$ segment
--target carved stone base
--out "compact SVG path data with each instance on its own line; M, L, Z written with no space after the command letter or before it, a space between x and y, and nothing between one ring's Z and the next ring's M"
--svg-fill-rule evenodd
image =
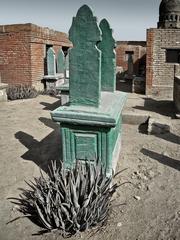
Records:
M107 176L112 174L112 170L116 168L117 160L119 156L120 149L121 143L121 136L122 120L121 114L124 104L126 100L126 94L121 92L116 92L112 93L108 92L102 92L101 99L101 103L99 108L94 107L80 106L69 106L65 105L58 108L51 113L52 119L57 122L61 123L62 140L63 148L63 160L66 168L70 168L74 166L74 165L77 160L84 161L91 161L95 163L97 160L101 161L103 166L106 168L106 172Z

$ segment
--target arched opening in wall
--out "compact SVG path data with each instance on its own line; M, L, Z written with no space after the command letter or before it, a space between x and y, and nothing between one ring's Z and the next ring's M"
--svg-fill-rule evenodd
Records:
M132 81L134 73L134 61L133 59L134 51L123 51L123 61L124 65L123 70L120 74L119 71L116 76L117 81L116 82L116 89L124 92L128 92L131 93L132 91Z
M134 51L126 51L125 54L126 54L126 58L128 66L127 72L126 79L131 80L132 80L134 73L134 64L133 64L134 62L133 57L134 59L133 55L134 57Z
M64 53L65 58L68 53L69 47L62 46L62 50Z

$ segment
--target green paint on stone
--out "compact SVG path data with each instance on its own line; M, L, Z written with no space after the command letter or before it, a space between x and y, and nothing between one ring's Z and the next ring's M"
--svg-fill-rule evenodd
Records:
M83 5L78 11L77 15L73 19L72 25L69 32L69 37L72 42L74 47L70 50L69 55L70 64L69 68L70 88L69 90L70 94L70 105L82 105L93 106L98 107L100 102L101 78L100 64L101 58L101 53L96 46L97 42L101 40L101 33L99 28L97 24L97 19L93 15L92 11L87 5Z
M102 32L102 41L98 44L98 48L100 49L102 53L101 62L101 87L102 91L111 91L111 92L115 91L116 83L116 62L115 45L115 41L112 35L112 30L107 20L105 19L103 19L100 23L100 25L99 25Z
M70 63L69 67L70 73L69 85L70 95L70 103L65 104L51 112L52 119L60 123L63 148L63 159L65 168L72 168L79 159L81 162L90 161L95 164L98 159L106 170L107 176L110 176L119 156L119 152L121 140L122 112L123 107L126 100L126 93L115 91L115 54L114 52L115 42L112 36L112 32L107 21L103 19L99 28L91 10L88 6L84 5L79 10L76 16L73 20L69 35L74 47L69 52ZM101 42L101 31L102 29L103 42L98 44L100 51L97 47L97 42ZM69 86L63 86L62 90L66 88ZM101 59L101 50L103 54ZM101 68L101 60L103 64ZM101 87L102 80L102 89Z
M52 47L50 47L47 52L47 71L48 75L54 75L56 74L56 70L55 57L55 53Z
M63 154L63 158L66 168L71 168L77 160L86 161L86 160L96 162L96 159L99 159L104 167L107 169L107 173L111 173L112 169L112 157L114 153L118 138L121 137L121 114L124 104L126 100L126 93L118 92L102 92L101 97L101 104L99 108L93 107L71 105L71 106L65 105L58 108L51 112L52 117L56 122L60 122L62 130Z
M97 134L89 133L90 134L79 133L75 133L75 158L81 160L87 160L85 159L92 161L96 161L97 157Z
M57 73L64 73L65 65L65 61L64 54L61 48L58 52L57 59Z

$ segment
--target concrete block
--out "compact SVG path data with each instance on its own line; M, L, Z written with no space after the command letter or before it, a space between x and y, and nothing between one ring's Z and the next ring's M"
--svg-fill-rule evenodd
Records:
M170 123L163 119L159 119L149 118L148 127L148 134L155 134L153 135L160 134L164 134L170 132Z

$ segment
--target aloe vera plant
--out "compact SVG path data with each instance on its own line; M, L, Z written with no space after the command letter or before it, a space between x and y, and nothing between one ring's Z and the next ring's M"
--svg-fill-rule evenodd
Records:
M18 84L20 85L12 86L8 87L7 92L8 99L11 100L23 99L34 98L38 95L38 93L35 88L29 85L25 84L26 85Z
M83 231L99 224L104 224L106 221L108 216L111 197L116 190L118 184L112 185L112 178L107 178L103 169L99 163L97 166L88 162L84 164L79 162L74 169L69 170L65 170L62 164L60 168L56 166L56 162L52 162L52 165L49 169L49 175L45 176L41 173L40 178L34 178L34 182L26 182L30 188L27 190L21 189L22 192L18 198L11 199L14 203L19 205L19 211L25 216L36 218L41 226L48 231L59 229L63 236L68 237L80 231Z

